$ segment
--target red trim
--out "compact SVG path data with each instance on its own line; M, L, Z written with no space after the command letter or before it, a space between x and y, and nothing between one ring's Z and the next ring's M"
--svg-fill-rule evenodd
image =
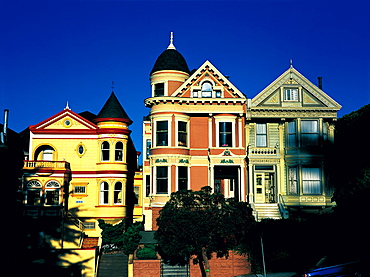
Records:
M91 126L88 125L93 125L94 128L97 128L97 125L89 121L88 121L83 117L72 111L68 109L65 109L54 115L50 117L35 125L30 125L30 130L33 130L39 128L40 126L45 124L48 123L47 125L42 128L44 128L52 124L58 120L59 120L63 117L59 117L64 114L72 117L76 117L81 121L79 122L91 129Z
M97 130L97 134L125 134L129 135L132 131L127 129L111 128L102 128Z
M114 121L128 123L126 124L130 125L134 122L133 121L129 119L117 118L97 118L92 121L97 122L105 122Z
M44 134L97 134L97 130L91 129L88 130L84 129L31 129L31 126L30 129L34 134L39 134L43 133Z

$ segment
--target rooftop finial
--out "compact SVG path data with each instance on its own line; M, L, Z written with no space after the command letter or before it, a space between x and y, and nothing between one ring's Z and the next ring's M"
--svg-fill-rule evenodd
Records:
M115 89L114 85L114 81L112 81L112 85L111 89L112 87L112 92L114 92L114 87Z
M67 100L66 105L67 106L63 109L67 110L66 109L70 110L70 108Z
M294 60L290 59L290 66L292 69L293 65L293 61Z
M167 49L171 49L176 50L176 49L173 43L173 32L170 32L170 43L168 47L167 48Z

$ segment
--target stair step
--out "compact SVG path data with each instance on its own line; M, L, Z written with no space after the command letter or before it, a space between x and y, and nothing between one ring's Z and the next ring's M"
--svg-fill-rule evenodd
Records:
M254 204L254 210L258 221L260 221L262 219L270 218L275 219L282 219L281 214L277 203L256 203L258 204Z
M115 254L103 254L100 259L97 277L127 277L128 275L128 270L127 265L128 259L126 255L122 253L117 253Z

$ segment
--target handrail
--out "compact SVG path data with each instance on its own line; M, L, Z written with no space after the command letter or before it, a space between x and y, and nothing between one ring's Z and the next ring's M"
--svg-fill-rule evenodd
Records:
M79 219L73 215L69 212L67 212L67 215L69 219L70 219L72 223L82 231L84 231L85 227L83 224L83 222Z
M284 200L284 198L282 194L279 194L279 208L282 218L288 218L289 216L289 212L286 204Z

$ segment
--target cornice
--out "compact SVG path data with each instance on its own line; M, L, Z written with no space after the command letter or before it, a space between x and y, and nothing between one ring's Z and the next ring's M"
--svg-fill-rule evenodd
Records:
M154 97L148 98L144 100L145 106L150 107L160 104L165 104L196 105L198 104L203 105L222 105L220 104L227 105L243 105L247 103L247 99L237 98L190 98L178 97L174 97L168 96L170 97Z

